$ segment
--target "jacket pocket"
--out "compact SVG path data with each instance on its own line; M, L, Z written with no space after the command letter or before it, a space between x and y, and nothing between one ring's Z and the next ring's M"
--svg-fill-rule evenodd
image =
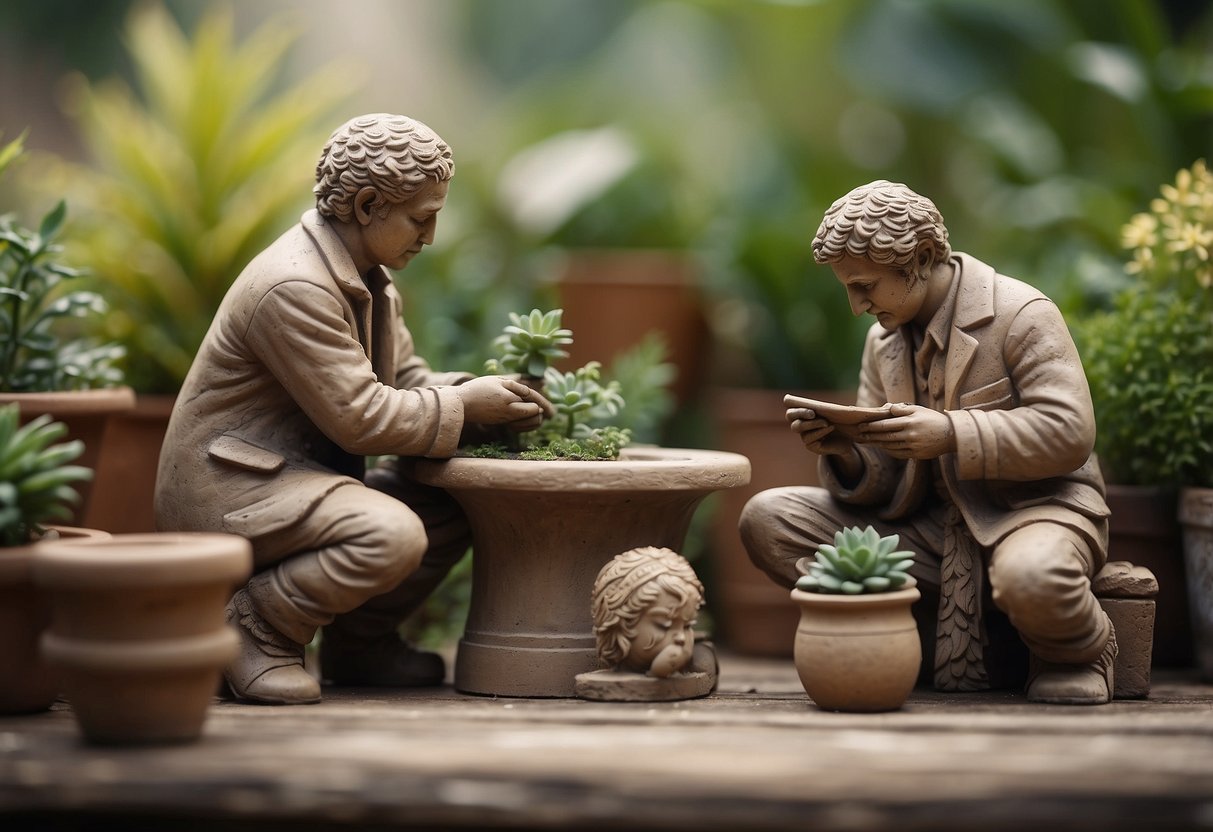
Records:
M966 410L993 410L1010 409L1014 403L1014 391L1012 383L1009 378L1004 377L992 383L962 394L959 398L960 408Z
M257 473L275 474L285 466L285 458L278 453L262 448L236 436L225 434L215 439L208 448L208 455L213 459L240 469Z

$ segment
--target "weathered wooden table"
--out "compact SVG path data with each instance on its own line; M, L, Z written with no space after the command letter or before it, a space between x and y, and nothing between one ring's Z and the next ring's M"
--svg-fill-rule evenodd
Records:
M224 702L214 706L202 740L190 746L110 750L83 746L66 704L42 715L0 718L0 829L247 830L365 830L459 828L730 830L1155 830L1213 828L1213 687L1176 674L1156 680L1153 698L1088 709L1029 705L1019 693L947 695L916 691L903 711L876 716L824 713L807 701L789 661L741 659L725 654L720 691L708 699L659 705L473 697L444 688L427 691L327 690L321 705L277 708Z

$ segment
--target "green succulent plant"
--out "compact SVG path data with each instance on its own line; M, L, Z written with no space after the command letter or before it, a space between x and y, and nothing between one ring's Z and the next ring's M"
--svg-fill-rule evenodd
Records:
M18 404L0 406L0 547L26 544L39 533L45 523L56 520L68 520L73 516L69 507L80 500L71 483L90 480L93 472L86 467L68 464L83 452L83 444L78 440L53 444L67 433L67 427L46 415L40 416L24 425L20 425Z
M621 413L625 405L620 384L615 380L603 382L600 362L592 361L575 371L563 372L550 363L569 354L561 348L573 342L572 332L560 326L561 308L545 312L535 309L527 315L509 314L510 323L493 342L499 356L485 361L485 371L491 374L514 372L542 380L542 391L555 408L555 415L537 429L522 435L513 447L500 443L489 443L466 450L469 455L492 458L515 454L524 459L559 459L600 460L617 458L621 449L631 441L632 431L625 427L602 424Z
M549 367L544 375L544 392L556 410L556 418L549 423L550 429L557 430L566 438L586 437L593 429L587 423L592 420L606 420L617 414L624 405L624 400L618 383L614 381L602 383L600 362L593 361L572 372L565 372Z
M510 324L505 327L502 334L493 340L493 345L500 353L499 358L486 361L486 373L514 372L534 378L543 378L547 370L553 362L569 355L563 348L573 343L572 331L561 327L562 308L543 312L534 308L527 316L509 312Z
M804 591L835 594L857 594L890 591L902 587L909 579L908 570L913 563L914 553L896 549L900 539L897 534L881 537L870 525L862 531L855 527L849 527L835 533L834 545L824 544L819 547L815 562L809 566L809 573L797 581L796 588Z

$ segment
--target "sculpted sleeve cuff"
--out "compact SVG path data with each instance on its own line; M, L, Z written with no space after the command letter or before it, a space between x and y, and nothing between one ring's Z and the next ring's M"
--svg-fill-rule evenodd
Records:
M438 413L438 429L432 446L425 456L439 458L448 458L453 456L458 447L460 438L464 425L464 408L461 396L451 387L435 387L422 391L423 395L434 395L436 399L436 409Z
M961 480L973 480L987 478L997 478L998 460L998 443L988 436L991 430L987 420L981 420L988 415L981 411L945 411L951 422L956 439L957 474ZM987 438L992 441L982 441Z
M892 460L882 453L860 446L856 446L862 463L862 473L858 482L853 485L846 485L840 478L837 470L831 462L829 456L822 456L819 460L819 475L823 486L841 502L858 505L876 505L889 501L896 486L898 473Z

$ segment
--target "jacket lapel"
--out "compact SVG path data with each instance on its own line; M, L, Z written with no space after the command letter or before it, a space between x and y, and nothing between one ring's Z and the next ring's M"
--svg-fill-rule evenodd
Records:
M899 329L893 332L882 332L875 346L880 379L884 389L884 394L887 402L905 402L912 403L916 401L913 376L912 355L913 351L908 339L908 334Z
M316 210L306 211L301 220L302 226L315 243L335 284L347 302L347 314L356 328L356 336L368 358L374 364L375 358L371 335L374 331L372 294L358 274L353 262L340 238L333 232L328 223Z
M995 272L993 268L965 254L957 253L954 258L958 264L956 278L959 282L953 316L953 326L949 339L945 369L944 403L945 409L956 409L958 390L974 358L979 340L968 331L989 323L994 317L994 303L993 292Z

